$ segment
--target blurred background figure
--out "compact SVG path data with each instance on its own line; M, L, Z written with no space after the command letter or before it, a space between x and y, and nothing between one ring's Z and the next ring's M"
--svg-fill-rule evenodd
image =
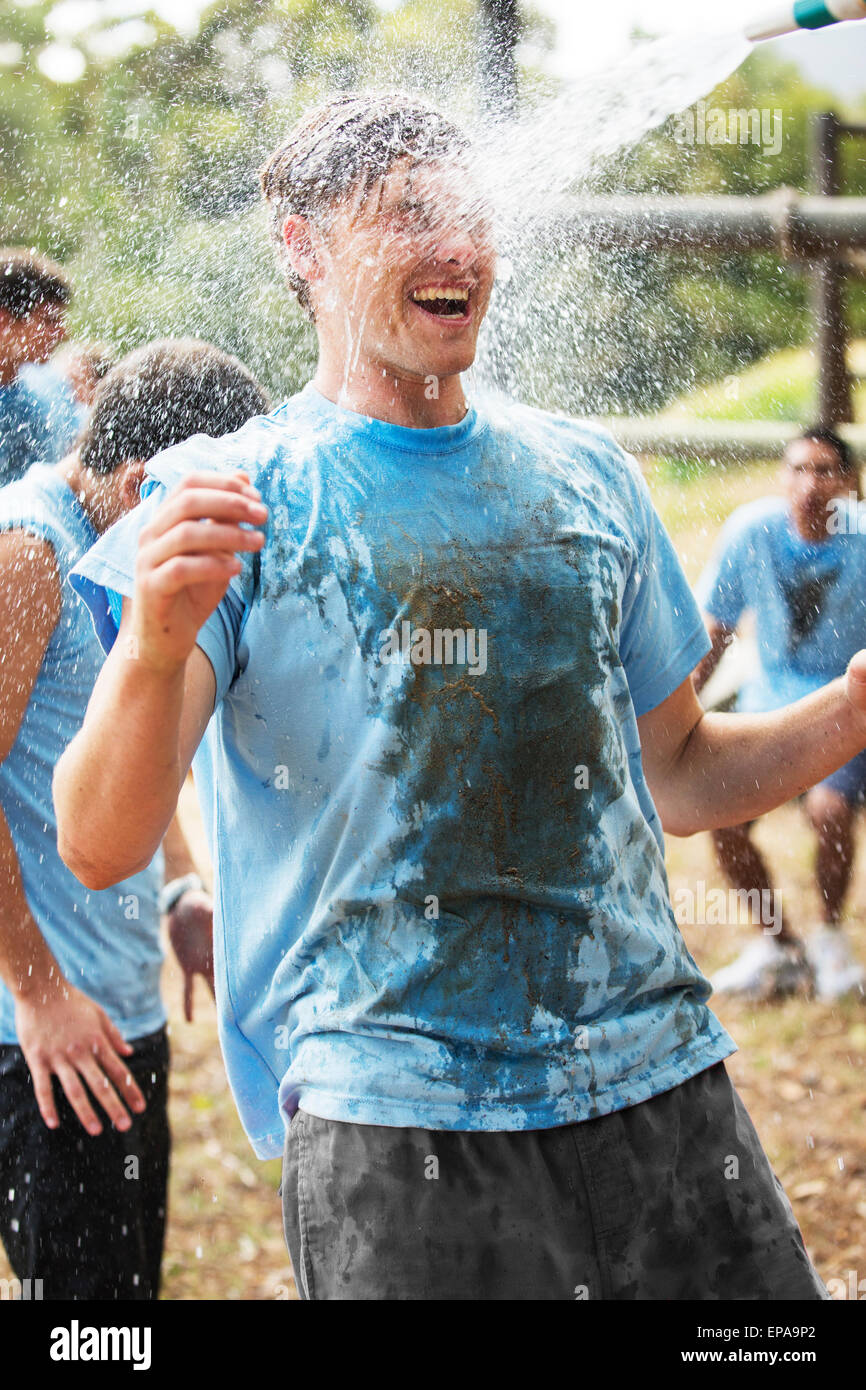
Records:
M242 363L204 342L171 338L150 344L125 357L101 384L89 420L73 451L53 465L40 461L0 491L0 902L0 1238L18 1280L40 1281L45 1300L135 1300L156 1298L160 1280L169 1156L167 1018L160 990L162 917L185 978L185 1014L191 1020L193 976L202 973L212 985L211 945L212 909L177 821L173 821L150 864L104 891L87 890L59 858L51 785L54 766L79 728L103 657L87 608L65 581L72 566L111 524L137 505L147 459L196 433L218 438L269 409L269 400Z
M698 691L707 682L747 611L755 615L758 657L737 694L736 709L743 713L761 713L793 703L844 673L850 659L866 642L866 543L859 503L859 473L847 445L833 431L817 427L805 430L785 451L783 469L785 495L760 498L738 508L727 521L713 557L696 586L713 647L694 676ZM777 912L769 869L751 834L752 823L714 831L712 836L721 869L735 889L756 893L761 904L773 902L772 925L755 923L760 935L712 980L715 991L763 998L813 990L826 1000L863 988L864 974L840 924L853 864L855 811L866 802L866 750L806 793L804 807L817 837L816 875L822 918L804 946L784 913Z
M64 381L44 365L66 336L66 313L71 297L71 286L63 270L56 263L25 248L0 248L0 486L21 476L33 462L55 463L69 450L81 423L81 412Z
M116 356L106 344L93 342L67 343L56 355L52 363L65 378L78 404L86 409L90 407L100 382L113 368L116 362Z
M21 376L27 385L35 384L37 393L52 400L52 421L56 437L71 444L86 424L95 395L101 382L116 365L117 355L104 342L65 342L46 364L25 368Z

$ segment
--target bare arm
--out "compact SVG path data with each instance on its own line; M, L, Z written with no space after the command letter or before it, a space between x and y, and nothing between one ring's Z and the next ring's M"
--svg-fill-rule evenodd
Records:
M51 1077L56 1074L73 1109L90 1134L99 1134L102 1128L81 1081L85 1080L119 1130L129 1128L129 1115L117 1092L136 1112L144 1109L144 1098L120 1057L132 1051L103 1010L66 980L31 911L25 895L18 858L5 814L0 808L0 975L13 997L17 1038L32 1076L36 1100L45 1123L52 1129L59 1124ZM60 581L52 546L22 531L11 531L0 536L0 740L0 762L4 761L16 742L50 640L61 611Z
M98 676L81 730L68 746L55 768L53 791L58 821L58 848L65 863L87 887L100 890L143 870L151 861L173 818L184 777L212 712L215 688L214 674L206 655L197 647L177 669L162 673L135 659L132 601L124 598L122 618L117 639Z
M102 889L144 868L150 862L174 815L182 784L213 709L216 682L208 657L195 645L198 631L223 598L231 578L242 567L234 551L260 549L264 533L241 527L240 522L261 524L267 515L243 472L191 474L170 493L140 533L133 600L125 599L118 637L97 679L82 728L59 761L53 778L61 857L87 887Z
M184 1011L187 1022L193 1022L194 981L196 973L203 976L213 997L215 993L213 963L213 906L210 893L191 888L186 890L167 914L168 932L171 943L184 977ZM189 848L177 813L172 820L163 842L166 882L196 872L196 865Z
M767 714L706 714L701 708L690 677L658 707L638 719L645 776L665 829L675 835L690 835L698 831L735 825L759 816L798 795L827 776L866 747L866 650L853 657L846 675L790 706Z
M701 661L693 674L694 688L698 693L708 681L714 672L723 654L735 637L735 630L725 626L705 614L705 622L711 643L711 650Z
M0 665L0 764L6 759L17 739L46 650L60 614L60 582L52 545L20 530L0 534ZM25 896L18 860L6 817L0 807L0 976L14 995L46 986L60 972L31 912Z

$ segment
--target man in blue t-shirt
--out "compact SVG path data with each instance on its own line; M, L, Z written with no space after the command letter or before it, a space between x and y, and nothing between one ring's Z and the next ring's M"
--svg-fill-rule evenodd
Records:
M846 443L831 431L816 426L789 444L784 457L785 496L770 496L738 508L725 525L716 552L697 584L697 596L705 612L712 647L695 676L697 690L707 681L747 612L755 618L759 664L737 694L736 710L757 714L789 705L843 674L849 661L866 640L866 520L859 505L859 474ZM807 791L804 806L817 836L816 876L823 920L804 948L784 911L775 910L756 925L761 935L713 979L715 990L765 998L814 987L820 998L832 999L863 986L864 974L840 925L853 862L855 810L866 800L866 753L862 752ZM768 868L747 824L714 830L713 837L722 871L751 904L775 902Z
M22 475L32 462L55 463L70 449L81 423L81 414L65 381L45 364L66 333L65 318L71 293L67 277L59 266L46 258L21 248L0 249L0 486Z
M269 403L244 366L211 346L192 340L166 340L133 352L104 380L87 427L75 451L53 465L38 463L0 492L0 945L0 1235L17 1278L48 1300L132 1300L157 1298L165 1223L169 1143L167 1111L168 1047L161 983L160 918L163 914L185 976L185 1013L191 1018L192 976L210 972L211 909L176 821L167 826L162 854L158 844L113 888L96 893L86 889L59 858L51 785L54 766L81 724L103 656L86 609L66 582L70 569L117 519L137 505L146 459L200 429L216 434L235 428Z
M153 852L192 761L215 866L215 972L222 1047L239 1112L259 1156L283 1155L283 1219L298 1288L307 1299L825 1298L792 1214L722 1062L735 1046L706 1005L709 987L686 948L670 908L661 823L680 835L753 817L823 777L866 744L866 652L832 685L756 728L701 711L690 676L709 645L697 607L635 463L600 429L463 389L493 285L496 248L466 137L441 114L409 96L349 94L304 117L261 174L275 243L290 286L315 322L320 356L315 379L277 411L218 442L196 439L150 462L140 510L111 528L69 577L89 605L107 655L85 723L54 774L61 855L88 886L105 889Z

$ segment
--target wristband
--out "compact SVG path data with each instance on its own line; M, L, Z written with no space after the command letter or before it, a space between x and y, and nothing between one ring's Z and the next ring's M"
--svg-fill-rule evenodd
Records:
M203 882L197 873L191 873L174 879L164 885L158 896L158 909L161 916L170 912L187 891L204 891L204 886Z

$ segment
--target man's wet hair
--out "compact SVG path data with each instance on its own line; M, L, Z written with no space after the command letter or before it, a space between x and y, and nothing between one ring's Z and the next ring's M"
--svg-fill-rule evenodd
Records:
M5 310L16 318L23 319L44 304L68 306L72 296L71 284L64 270L52 260L25 247L0 248L0 309Z
M268 395L240 360L199 339L159 339L125 356L101 382L95 395L90 416L78 440L80 462L97 473L106 474L130 459L149 460L162 450L200 433L215 438L236 431L252 417L269 412L271 405Z
M321 225L328 212L359 189L364 200L398 161L408 161L409 168L458 158L469 149L469 139L457 125L423 98L399 92L341 94L304 116L260 170L261 189L270 209L270 231L287 281L310 318L314 317L308 285L290 265L282 233L287 216L299 215Z
M853 477L859 476L859 468L848 442L843 439L831 428L819 425L806 427L795 439L790 441L791 444L803 441L813 441L828 446L835 451L839 459L842 472Z

